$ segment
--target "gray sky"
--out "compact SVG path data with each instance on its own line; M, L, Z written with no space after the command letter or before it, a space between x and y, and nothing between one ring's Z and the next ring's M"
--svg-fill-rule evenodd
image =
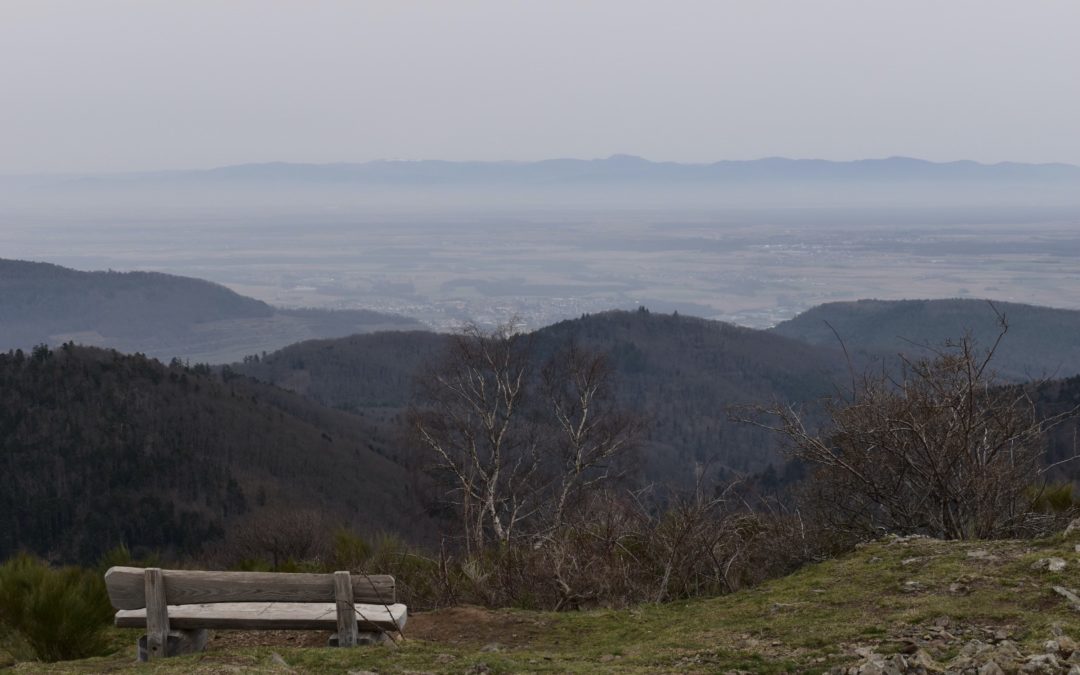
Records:
M163 0L1 0L0 13L0 173L190 168L273 160L321 162L400 158L528 160L562 156L599 157L622 151L655 159L693 162L775 156L847 159L901 154L936 160L954 159L1080 162L1080 3L1075 0L652 0L434 0L426 3L403 0Z

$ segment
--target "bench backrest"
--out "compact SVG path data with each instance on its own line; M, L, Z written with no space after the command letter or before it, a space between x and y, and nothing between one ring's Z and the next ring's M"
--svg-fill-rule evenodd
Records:
M166 603L173 605L243 602L335 602L335 574L243 572L176 570L162 570ZM140 609L146 607L146 576L144 568L112 567L105 573L105 580L111 602L116 609ZM394 577L389 575L362 575L352 574L351 579L353 602L364 604L394 604L396 594Z

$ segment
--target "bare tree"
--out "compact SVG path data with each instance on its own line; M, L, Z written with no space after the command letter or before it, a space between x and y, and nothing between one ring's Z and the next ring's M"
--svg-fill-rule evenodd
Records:
M848 399L836 398L826 404L829 423L821 434L808 430L797 411L789 406L776 406L768 411L778 423L768 425L788 437L790 454L816 468L810 489L829 505L822 511L834 518L838 525L853 530L927 534L953 540L1017 535L1031 520L1030 488L1037 483L1044 469L1045 431L1076 411L1040 420L1025 388L999 386L988 366L1008 327L1003 318L1001 332L992 347L980 353L970 336L932 351L930 357L916 360L904 359L902 373L894 378L883 372L865 374Z
M433 453L437 471L450 481L455 504L460 510L468 548L478 553L489 539L505 543L518 533L540 534L558 528L581 493L611 480L617 473L617 459L632 447L642 426L639 419L620 410L612 397L612 371L605 357L570 343L536 369L530 338L506 324L488 333L472 326L454 337L448 353L421 377L409 420L416 438Z
M482 551L489 534L498 542L509 542L518 524L535 510L539 493L536 482L541 464L538 432L526 413L527 391L530 384L529 337L517 331L512 322L487 333L473 325L456 335L444 359L419 379L419 394L410 415L411 426L420 442L434 453L439 471L450 477L461 511L467 547Z
M551 453L554 458L556 475L549 528L556 529L564 523L567 508L584 492L610 481L617 473L616 460L634 446L644 426L641 416L629 414L618 408L613 398L612 386L613 372L607 358L571 342L566 348L556 353L542 369L543 391L558 430Z

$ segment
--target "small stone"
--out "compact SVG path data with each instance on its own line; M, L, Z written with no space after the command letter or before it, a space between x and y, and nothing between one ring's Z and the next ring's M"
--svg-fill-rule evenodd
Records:
M502 651L501 645L497 643L489 643L480 649L481 652L491 652L496 653Z
M1071 521L1064 531L1064 536L1067 538L1076 535L1080 535L1080 517Z
M1005 675L1002 669L994 660L990 660L981 666L978 671L978 675Z
M1007 632L999 629L993 633L993 640L996 642L1002 642L1007 640L1009 636Z
M913 670L917 672L920 668L929 673L940 673L945 671L944 667L940 664L924 650L919 650L908 659L909 673Z
M1049 558L1041 558L1031 565L1031 569L1036 570L1046 570L1052 572L1059 572L1065 569L1067 565L1066 561L1064 559L1055 557Z
M1032 664L1049 666L1051 668L1057 668L1059 664L1057 657L1053 654L1039 654L1030 656L1027 660L1027 664Z

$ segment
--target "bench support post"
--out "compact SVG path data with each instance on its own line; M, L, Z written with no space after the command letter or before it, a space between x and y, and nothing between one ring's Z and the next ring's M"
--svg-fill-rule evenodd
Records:
M146 604L146 648L148 659L162 658L167 655L168 638L170 629L168 616L164 577L160 568L147 568L144 573L144 585Z
M347 571L336 571L334 575L334 583L337 618L338 637L337 644L341 647L351 647L356 646L358 639L358 628L355 610L351 578L351 574Z
M188 629L186 630L170 630L165 651L165 656L169 657L200 652L204 651L208 642L208 629ZM137 661L144 662L149 661L149 650L147 644L147 635L139 638L137 645Z

